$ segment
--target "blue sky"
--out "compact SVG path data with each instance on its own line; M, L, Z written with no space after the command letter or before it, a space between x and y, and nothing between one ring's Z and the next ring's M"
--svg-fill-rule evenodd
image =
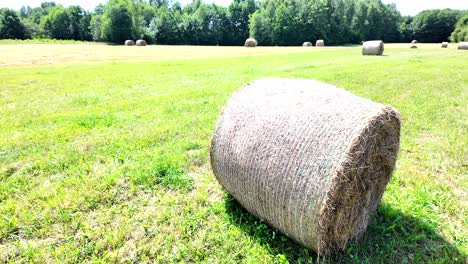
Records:
M468 0L381 0L385 3L396 3L398 8L403 15L415 15L420 11L426 9L446 8L461 9L468 9ZM7 7L15 9L19 9L21 6L26 5L33 7L39 6L41 2L46 0L0 0L0 7ZM54 1L66 6L71 5L79 5L91 11L98 3L104 3L108 0L56 0ZM227 6L232 0L204 0L207 2L213 2L217 4ZM184 4L191 2L191 0L179 0Z

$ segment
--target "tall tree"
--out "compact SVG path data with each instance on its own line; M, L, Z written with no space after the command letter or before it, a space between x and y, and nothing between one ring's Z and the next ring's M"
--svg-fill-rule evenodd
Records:
M459 10L445 9L440 10L427 10L422 12L415 16L411 24L413 31L413 38L414 38L421 42L440 42L447 41L452 33L455 29L456 24L464 14L464 12Z
M25 25L21 21L17 12L13 10L4 8L6 9L0 9L0 39L23 39L27 38L27 31Z
M127 39L133 38L132 33L132 17L129 10L127 1L111 0L107 5L104 13L102 18L101 31L101 37L106 40L117 43L123 43Z
M451 35L450 39L454 42L468 41L468 14L467 14L461 18L458 22L455 29Z
M73 39L72 31L70 29L71 21L67 11L63 6L57 6L51 10L49 14L44 17L41 22L46 33L49 38L58 39Z

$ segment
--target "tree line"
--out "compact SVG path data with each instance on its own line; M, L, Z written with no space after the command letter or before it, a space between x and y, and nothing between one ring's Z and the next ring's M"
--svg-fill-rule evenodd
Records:
M185 6L170 0L110 0L106 5L100 4L92 11L88 11L79 6L64 7L53 2L45 2L35 9L25 5L19 11L8 9L0 9L0 39L15 39L44 38L110 42L121 44L127 39L145 39L148 43L199 45L242 45L246 38L251 36L257 39L260 45L299 45L303 42L324 39L329 45L353 44L372 39L381 39L387 42L408 42L414 39L423 42L459 41L468 40L468 11L447 9L437 10L426 10L413 17L401 15L394 4L384 4L378 0L235 0L227 7L204 3L202 0L195 0Z

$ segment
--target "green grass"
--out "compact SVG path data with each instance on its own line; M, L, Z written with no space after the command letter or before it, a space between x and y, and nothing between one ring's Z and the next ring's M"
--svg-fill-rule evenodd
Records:
M0 39L0 45L3 44L94 44L92 43L99 44L103 44L102 42L100 43L88 41L67 40L63 40L44 38L36 38L34 39L26 39L22 40L18 39Z
M387 189L375 220L362 240L354 243L344 252L322 260L331 263L465 263L468 253L467 180L468 52L453 50L431 50L387 49L384 57L362 57L358 47L310 53L183 61L102 63L90 65L61 65L0 68L0 262L21 263L130 262L291 263L313 263L318 260L316 255L268 226L245 211L223 191L210 171L208 155L211 134L222 107L233 92L246 82L263 77L295 77L315 79L334 84L361 96L396 107L402 114L403 122L400 154L396 172Z

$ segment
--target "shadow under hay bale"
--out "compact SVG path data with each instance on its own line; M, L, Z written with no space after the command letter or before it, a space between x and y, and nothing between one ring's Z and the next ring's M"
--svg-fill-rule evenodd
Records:
M325 45L325 44L324 40L317 40L316 42L316 46L319 47L324 47Z
M363 234L379 203L394 167L399 146L400 124L399 114L392 108L359 97L330 85L310 80L270 78L253 82L237 90L226 105L218 121L213 135L210 154L213 171L220 184L240 202L247 210L302 244L324 255L346 248L347 244Z
M137 40L136 42L136 46L146 46L147 44L145 40Z
M363 55L369 55L382 56L384 52L384 42L380 40L377 40L373 41L367 41L363 43L362 54Z
M135 44L136 43L132 40L126 40L124 43L125 46L134 46Z
M256 39L252 38L248 38L245 42L244 46L247 47L255 47L257 46L257 42Z
M373 220L363 237L359 240L351 243L345 252L340 252L322 259L320 263L373 263L372 260L385 259L387 263L408 263L412 259L419 259L422 264L437 260L439 256L443 255L453 260L453 263L463 263L463 255L457 248L438 235L435 228L426 224L431 221L415 218L385 204L378 209ZM231 224L236 226L256 242L268 250L271 255L282 255L291 263L315 263L318 257L315 252L303 246L284 235L280 234L276 229L268 226L265 222L246 211L230 194L226 194L224 199L225 211Z
M458 49L461 50L468 50L468 42L460 42L458 46Z
M311 47L314 45L310 42L304 42L302 46L307 47Z
M441 48L448 48L448 44L450 43L446 42L442 42Z

